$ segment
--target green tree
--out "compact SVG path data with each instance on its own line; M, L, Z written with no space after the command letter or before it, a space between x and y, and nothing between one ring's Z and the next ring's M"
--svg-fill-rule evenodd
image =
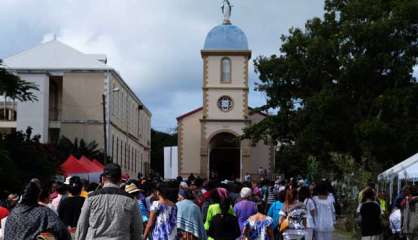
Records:
M20 159L16 161L15 156L16 152L15 152L17 145L9 144L14 135L16 140L22 133L14 133L6 136L0 135L0 189L7 189L13 191L19 190L22 183L25 179L25 177L21 175L22 169L18 169L19 164L18 163ZM36 101L38 97L33 93L39 90L36 85L22 80L16 75L11 73L4 68L0 67L0 95L6 97L2 100L6 101L8 97L14 102L15 100L24 101ZM19 142L13 142L17 144Z
M331 153L339 153L351 156L367 170L377 162L381 168L402 160L418 150L418 86L413 74L413 67L417 65L418 49L418 1L392 0L326 0L324 18L313 18L305 23L305 29L292 28L287 36L282 36L282 44L279 55L257 57L254 63L260 80L255 90L266 92L267 100L260 110L275 109L278 113L268 117L263 121L245 130L246 137L257 140L269 136L284 144L278 155L279 165L287 167L295 158L299 159L298 169L293 169L289 174L307 170L307 158L312 157L318 160L322 169L337 167L331 160Z
M0 146L7 150L7 154L3 154L0 160L0 189L11 191L20 191L26 182L35 177L40 179L44 183L50 180L56 174L58 166L60 162L60 158L57 151L53 147L39 142L40 136L32 136L32 131L30 127L24 132L17 132L0 137Z
M162 177L164 170L164 147L171 146L177 146L177 133L171 134L166 133L157 131L153 129L151 129L151 168L153 171L158 172Z

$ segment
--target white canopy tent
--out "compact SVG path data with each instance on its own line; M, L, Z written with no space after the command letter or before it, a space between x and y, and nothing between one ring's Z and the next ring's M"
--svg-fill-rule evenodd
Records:
M378 180L389 180L395 178L393 177L398 177L402 179L407 179L418 178L418 153L416 153L416 154L403 161L388 169L382 173L378 175Z
M412 180L414 183L418 178L418 153L416 153L416 154L401 162L390 168L378 175L378 180L382 182L389 182L390 192L390 198L392 201L393 191L393 187L394 181L396 178L397 182L397 193L399 194L401 186L401 180Z

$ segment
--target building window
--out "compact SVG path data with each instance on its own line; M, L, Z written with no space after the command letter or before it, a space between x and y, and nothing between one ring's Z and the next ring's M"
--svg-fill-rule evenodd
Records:
M112 162L114 162L114 158L113 159L115 151L114 147L115 147L114 135L112 135L112 148L111 157L113 160Z
M137 173L137 169L136 166L137 168L136 161L137 152L135 148L134 153L134 158L133 159L134 163L133 161L134 168L134 172Z
M230 58L223 58L221 61L221 82L226 83L227 83L231 82L231 62Z
M141 159L140 162L141 160L140 166L141 164L141 172L143 173L144 172L143 169L143 153L141 153Z
M132 146L131 151L131 157L130 162L131 166L131 170L135 170L134 165L134 149Z
M116 163L119 163L119 141L117 136L116 141L117 139L116 144Z
M112 89L111 93L112 99L112 115L116 115L116 95L114 91L112 90L116 89L116 84L114 81L112 84Z
M120 163L121 167L125 167L123 166L124 156L124 152L125 150L123 141L121 139L121 152Z
M127 154L128 149L128 145L126 143L125 145L125 150L124 154L125 152L124 157L124 166L126 169L127 165L127 156L128 152Z

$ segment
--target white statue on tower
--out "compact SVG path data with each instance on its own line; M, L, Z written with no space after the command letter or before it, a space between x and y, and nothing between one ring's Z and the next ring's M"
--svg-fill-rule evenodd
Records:
M232 10L232 6L229 1L230 0L224 0L223 4L221 8L222 8L222 10L224 17L224 24L229 24L231 23L230 19Z

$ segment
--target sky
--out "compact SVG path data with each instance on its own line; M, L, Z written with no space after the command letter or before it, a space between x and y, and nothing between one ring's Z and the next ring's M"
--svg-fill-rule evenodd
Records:
M57 39L85 53L101 53L107 55L109 65L118 71L131 88L152 112L152 127L160 131L169 132L176 128L176 117L192 110L202 105L202 60L200 54L206 35L213 27L222 23L221 0L41 0L0 0L0 58L5 58L57 37ZM261 106L265 101L265 97L262 93L254 91L254 84L259 81L252 65L252 60L261 55L266 56L278 53L281 44L280 35L287 34L290 27L303 27L307 20L323 14L323 0L231 0L233 7L231 21L246 33L252 53L250 71L250 89L249 104L253 107Z

